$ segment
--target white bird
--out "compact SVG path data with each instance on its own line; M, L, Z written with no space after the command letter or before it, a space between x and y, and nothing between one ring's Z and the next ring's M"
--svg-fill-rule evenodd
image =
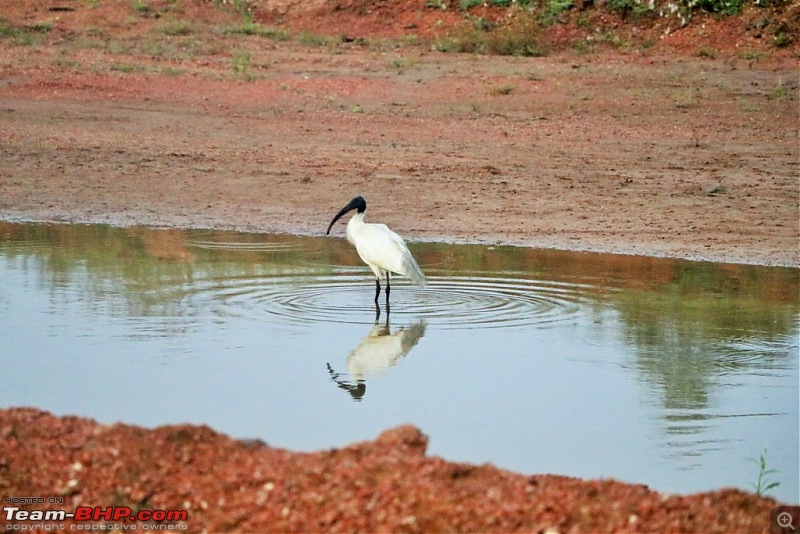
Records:
M360 343L347 357L347 363L348 373L351 379L356 381L377 376L399 363L419 341L425 333L426 325L424 321L420 321L407 328L401 327L392 333L387 316L386 325L375 325L371 331L362 339Z
M364 218L366 207L366 200L361 196L356 196L334 217L325 234L329 235L332 227L340 218L350 211L356 209L357 213L350 219L346 227L346 236L349 242L354 245L360 257L372 270L376 278L376 286L375 303L377 307L381 288L380 283L381 279L385 277L386 281L386 302L388 308L390 289L390 272L408 277L412 283L426 288L426 279L419 266L402 238L383 224L364 223Z
M362 339L360 343L346 358L349 380L341 379L342 374L334 371L330 363L326 364L332 380L341 388L349 392L355 400L361 400L366 391L366 379L379 375L396 365L405 357L424 335L426 324L423 320L413 324L407 328L401 328L392 333L390 327L387 313L386 323L382 325L376 323L372 330Z

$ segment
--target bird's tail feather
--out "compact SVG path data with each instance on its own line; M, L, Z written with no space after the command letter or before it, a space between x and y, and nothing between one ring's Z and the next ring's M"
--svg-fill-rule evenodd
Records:
M411 282L423 288L427 287L427 279L416 262L410 255L406 259L404 267L406 271L405 276L407 276Z

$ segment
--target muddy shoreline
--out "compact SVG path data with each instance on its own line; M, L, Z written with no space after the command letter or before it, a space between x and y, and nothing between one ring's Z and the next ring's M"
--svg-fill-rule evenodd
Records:
M691 146L691 130L708 126L708 112L701 114L702 124L675 125L684 132L656 144L647 140L662 130L643 128L614 139L602 111L555 119L533 119L512 106L499 120L493 110L485 118L462 109L453 114L451 102L413 102L418 111L397 117L395 100L371 102L371 114L317 108L307 103L323 97L312 91L279 95L287 111L262 110L272 101L262 91L273 85L226 83L227 98L206 105L202 93L177 96L157 81L125 78L102 90L121 92L132 83L140 83L143 94L135 101L115 92L105 103L89 101L99 91L91 80L58 89L64 98L52 100L53 89L25 98L16 93L42 90L38 82L0 88L0 110L5 132L0 149L4 170L0 170L0 216L3 220L99 223L121 226L189 227L322 235L331 216L356 193L369 200L368 220L386 223L410 240L486 243L792 267L800 265L798 250L796 148L790 135L774 130L768 140L759 129L770 127L766 118L757 124L745 117L738 119L750 127L739 135L765 141L747 146L719 145L709 139L699 147ZM671 62L666 70L696 68L698 77L708 66ZM738 127L733 123L713 123L719 136ZM258 102L243 100L231 93L244 89ZM569 70L557 60L548 60L548 68ZM321 82L348 85L323 73ZM779 121L784 103L776 107L772 118ZM441 137L443 131L454 132L454 139ZM674 152L697 163L675 159ZM643 69L627 65L630 74ZM576 129L586 138L574 139Z
M409 243L440 243L462 245L506 246L571 252L670 259L727 264L749 265L769 267L798 267L799 263L788 260L766 258L740 251L717 253L674 253L657 249L652 249L646 244L611 245L606 247L599 247L576 245L556 240L509 241L501 237L467 238L451 235L416 235L405 240ZM196 222L188 221L181 217L170 219L163 217L150 218L145 214L134 215L89 217L84 214L65 213L61 214L38 214L34 212L12 213L0 213L0 221L19 224L72 224L105 225L122 228L135 227L154 229L199 230L210 230L277 235L289 235L307 237L324 237L324 232L320 233L318 229L308 229L300 227L282 227L278 222L272 225L254 224L240 224Z

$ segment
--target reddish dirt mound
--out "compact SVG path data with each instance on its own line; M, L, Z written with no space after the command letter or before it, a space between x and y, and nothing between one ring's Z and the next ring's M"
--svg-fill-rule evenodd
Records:
M661 17L653 13L637 16L609 8L607 2L573 1L573 7L562 12L549 23L537 25L536 31L544 49L551 50L575 49L582 50L585 45L616 47L657 47L689 54L706 53L729 55L760 50L786 57L795 56L800 46L800 4L776 2L769 9L747 4L737 16L725 16L699 11L693 13L687 24L683 25L676 16ZM424 42L469 29L477 24L489 28L498 28L527 13L524 9L515 10L485 2L467 10L460 8L457 0L314 0L299 2L292 0L250 1L256 21L303 31L354 38L414 38Z
M299 30L318 32L330 35L343 35L355 38L396 37L411 35L429 38L443 35L449 29L463 20L463 16L455 10L445 11L431 9L425 7L424 1L414 0L343 0L332 2L321 0L300 3L290 0L276 0L278 1L258 4L254 9L255 19L266 24L278 25Z
M191 532L352 532L356 531L427 532L448 531L471 532L767 532L772 500L734 490L725 490L688 496L664 496L643 486L623 484L612 480L588 481L549 475L523 476L489 466L466 465L424 455L428 438L413 426L403 426L384 432L374 441L316 453L293 453L258 442L239 442L204 427L170 426L149 430L122 424L108 426L76 417L57 417L32 409L0 410L0 493L6 496L64 496L65 503L50 508L71 511L80 506L129 506L134 513L141 510L187 510L188 518L184 523Z
M260 23L292 30L353 39L395 39L397 44L408 45L415 42L427 47L435 39L478 26L488 29L500 27L526 14L525 10L497 6L488 1L465 10L454 0L277 0L143 0L132 2L121 0L78 3L61 0L9 0L4 3L0 20L35 28L42 23L53 24L52 31L67 36L87 30L112 33L115 38L127 38L143 34L166 20L180 19L213 24L234 24L240 22L245 14ZM699 53L727 56L746 53L796 60L800 44L800 2L770 1L770 7L757 7L747 1L739 15L729 17L696 10L685 26L675 17L660 17L654 12L636 16L611 9L605 1L577 0L548 23L537 24L536 31L545 50L571 49L583 53L589 44L593 49L658 48L693 55Z

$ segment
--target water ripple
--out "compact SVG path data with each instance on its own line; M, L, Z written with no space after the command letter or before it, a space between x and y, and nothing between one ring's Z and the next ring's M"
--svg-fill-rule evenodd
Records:
M254 252L271 252L296 250L302 246L298 243L292 242L253 242L231 241L201 240L185 240L184 243L188 246L195 248L202 249L241 251Z
M751 374L755 368L760 373L777 370L782 371L790 368L792 360L791 355L797 353L798 347L796 338L792 336L777 336L771 339L759 338L753 336L721 341L717 343L715 348L716 362L721 370L721 374L737 373L745 370Z
M391 288L391 316L397 319L424 319L431 325L446 329L476 328L548 327L572 320L579 314L589 286L517 278L445 276L429 277L429 287L424 290L398 280ZM276 317L298 324L321 322L368 324L374 319L374 288L370 277L346 271L332 274L313 273L216 278L196 281L190 286L179 289L183 299L207 301L216 314L223 316L246 316L252 318ZM380 301L383 309L383 293Z
M182 236L177 242L188 247L199 249L241 252L276 252L293 251L302 248L302 243L294 239L285 238L272 240L265 240L264 236L253 234L238 234L232 235L213 231L205 232L194 231L190 236Z

